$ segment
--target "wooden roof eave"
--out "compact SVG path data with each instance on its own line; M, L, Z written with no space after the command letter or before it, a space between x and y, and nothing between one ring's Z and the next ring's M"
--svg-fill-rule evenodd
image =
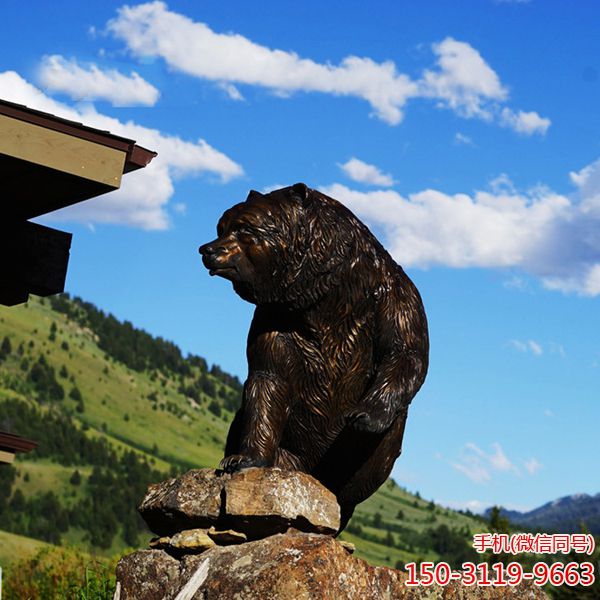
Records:
M29 452L38 446L37 442L6 432L0 431L0 450L15 453L20 453Z
M127 173L147 166L158 153L140 146L133 140L84 125L84 124L30 108L26 106L0 99L0 114L34 124L45 128L76 137L122 151L126 153L126 159L123 173Z

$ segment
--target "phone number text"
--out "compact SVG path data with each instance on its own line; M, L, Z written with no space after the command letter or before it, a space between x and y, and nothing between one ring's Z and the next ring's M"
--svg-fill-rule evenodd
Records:
M531 571L525 571L521 563L513 562L506 565L502 563L478 563L466 562L462 564L462 570L453 570L447 562L434 563L425 561L418 564L413 562L405 565L408 577L405 584L411 587L437 585L444 586L454 581L466 586L516 586L525 581L531 581L538 586L543 586L549 583L554 586L566 585L571 586L590 586L595 582L594 565L589 562L578 563L574 562L567 563L555 562L550 565L544 562L535 563Z

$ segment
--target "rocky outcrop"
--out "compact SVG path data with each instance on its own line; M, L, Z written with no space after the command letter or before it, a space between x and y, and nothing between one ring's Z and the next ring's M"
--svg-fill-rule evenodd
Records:
M206 568L206 576L189 598L212 600L362 600L368 599L445 600L545 599L545 594L531 584L510 588L467 588L455 582L445 587L435 586L420 588L406 587L406 573L383 567L372 567L362 560L353 557L334 539L327 535L297 533L277 534L261 540L228 547L214 547L199 555L187 555L178 559L161 550L142 550L122 559L117 570L117 578L121 585L121 600L174 600L201 567Z
M152 529L161 535L151 542L151 549L138 551L122 559L117 566L117 589L115 600L325 600L402 599L445 600L546 599L544 593L530 584L509 588L466 588L456 581L443 588L438 586L415 588L406 585L407 574L384 567L374 567L351 555L352 547L333 538L339 526L339 508L332 494L308 475L274 469L248 469L232 475L220 475L208 470L191 471L182 477L151 486L139 510Z
M290 526L306 532L333 534L340 528L340 511L335 496L312 477L304 473L273 468L269 469L252 468L230 475L209 469L193 470L178 478L151 485L138 510L152 531L162 536L168 536L186 529L209 528L213 526L221 530L228 529L245 534L248 539L258 539L277 533L285 532Z

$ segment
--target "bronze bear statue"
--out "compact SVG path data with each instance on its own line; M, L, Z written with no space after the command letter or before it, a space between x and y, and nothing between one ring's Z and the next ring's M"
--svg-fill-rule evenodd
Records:
M225 211L217 226L217 239L199 248L204 264L211 274L229 279L238 295L257 306L246 343L249 372L244 388L242 404L230 427L221 469L230 472L253 466L273 466L310 473L336 495L341 508L341 532L358 504L373 494L386 479L400 453L409 404L422 385L427 372L429 345L427 323L422 301L416 287L363 223L339 202L301 183L266 194L251 191L246 200Z

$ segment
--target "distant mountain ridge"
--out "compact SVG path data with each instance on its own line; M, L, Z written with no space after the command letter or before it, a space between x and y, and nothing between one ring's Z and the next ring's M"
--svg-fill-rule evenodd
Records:
M559 498L530 511L524 512L502 509L500 515L509 519L511 523L534 529L540 529L550 532L572 533L581 532L582 523L591 533L596 535L600 534L600 493L593 495L579 493ZM489 516L491 509L486 509L485 516Z

